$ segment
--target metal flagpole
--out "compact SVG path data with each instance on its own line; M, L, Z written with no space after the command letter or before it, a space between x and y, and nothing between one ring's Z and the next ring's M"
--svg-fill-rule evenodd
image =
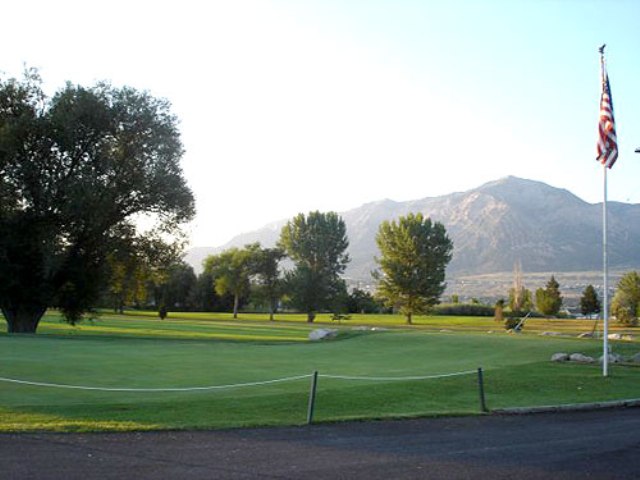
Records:
M604 288L603 297L603 373L604 378L608 376L608 362L609 358L608 345L608 269L607 246L607 168L606 164L603 168L604 172L604 190L603 213L603 274L604 278L603 283Z
M601 64L601 76L602 90L600 104L600 111L598 128L599 134L597 149L598 159L603 165L604 190L603 209L603 303L603 376L608 377L609 350L608 337L609 308L608 293L608 282L607 227L607 169L611 168L617 159L618 151L613 112L613 105L608 76L606 69L604 54L604 43L599 49Z

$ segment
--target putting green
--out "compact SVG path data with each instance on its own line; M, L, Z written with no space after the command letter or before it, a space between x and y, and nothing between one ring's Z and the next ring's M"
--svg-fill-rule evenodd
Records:
M311 372L320 372L315 417L318 421L422 415L479 413L477 378L474 373L443 378L395 381L396 377L431 376L484 369L489 408L640 398L640 368L614 367L610 378L602 379L598 366L564 365L549 363L550 354L561 351L598 355L600 344L596 341L519 335L451 333L397 330L375 332L354 330L349 326L340 326L341 334L333 340L316 343L305 341L311 327L302 323L239 322L192 319L165 321L140 317L114 317L71 328L49 317L37 336L0 335L0 378L86 388L82 389L20 384L0 380L0 431L51 430L61 431L122 430L235 427L249 425L299 424L305 422ZM376 377L377 379L330 378L326 376ZM634 344L619 347L629 353L636 351ZM251 385L219 388L239 384Z

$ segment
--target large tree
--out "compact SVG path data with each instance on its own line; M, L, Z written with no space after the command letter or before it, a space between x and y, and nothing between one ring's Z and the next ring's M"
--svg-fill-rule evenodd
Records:
M405 315L407 323L411 324L413 315L425 312L428 308L437 303L446 286L445 279L445 270L452 256L453 245L446 233L445 227L439 222L432 222L430 218L425 218L421 213L411 214L390 222L386 221L380 225L376 240L381 256L375 259L381 269L373 274L378 283L377 296L383 300L387 306L397 308Z
M234 298L233 311L233 319L237 318L241 299L245 297L249 294L251 278L255 270L255 261L257 253L259 250L259 244L251 244L241 248L230 248L216 255L212 255L206 258L204 262L204 271L211 274L213 279L215 292L219 295L231 294Z
M346 226L342 218L334 212L323 213L316 211L307 215L299 214L287 223L282 229L279 244L295 265L295 269L286 275L286 283L292 306L306 313L308 322L313 322L316 313L323 309L331 309L334 305L334 300L345 291L344 281L340 277L350 259L346 251L349 243L346 232Z
M179 163L183 152L176 120L167 101L127 87L117 88L102 83L89 88L68 84L49 99L43 92L37 71L29 70L22 80L0 78L0 307L7 322L9 332L34 332L47 307L59 307L69 322L76 322L94 304L102 288L106 258L121 237L122 228L134 229L136 219L146 215L169 236L194 215L194 198L184 179Z
M627 325L636 325L640 314L640 276L637 271L632 271L625 274L620 280L617 286L616 291L611 306L611 311L618 321Z

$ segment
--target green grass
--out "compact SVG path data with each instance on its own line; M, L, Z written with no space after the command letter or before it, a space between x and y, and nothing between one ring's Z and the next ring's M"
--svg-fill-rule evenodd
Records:
M55 312L46 316L36 336L0 334L0 376L41 382L113 388L174 388L255 382L312 373L359 376L433 375L484 368L487 402L490 408L559 404L631 398L640 398L640 368L613 366L610 378L602 379L599 367L549 363L550 354L562 351L599 355L601 347L598 341L503 334L490 319L438 317L421 317L411 329L404 328L402 317L385 316L357 317L334 327L342 329L338 339L317 344L306 341L309 330L316 326L304 324L304 316L279 316L277 322L267 322L265 316L243 314L237 322L224 314L173 314L163 322L150 313L122 316L108 315L74 328L60 322ZM223 390L180 392L112 392L57 389L0 382L0 431L105 431L167 429L197 429L268 425L300 424L305 422L310 379L306 378L288 382ZM475 374L437 379L403 382L319 379L315 419L321 421L430 415L479 414L478 394ZM382 332L355 332L350 327L362 323L393 328ZM640 351L639 344L614 342L616 350L628 354ZM328 317L321 316L320 323L332 323Z

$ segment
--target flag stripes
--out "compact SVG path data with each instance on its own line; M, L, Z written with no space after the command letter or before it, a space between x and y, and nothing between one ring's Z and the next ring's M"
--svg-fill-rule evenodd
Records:
M616 134L612 99L608 73L607 73L603 58L601 58L602 68L602 90L600 104L600 111L598 128L597 159L599 161L608 168L612 167L617 159L618 155L618 148Z

